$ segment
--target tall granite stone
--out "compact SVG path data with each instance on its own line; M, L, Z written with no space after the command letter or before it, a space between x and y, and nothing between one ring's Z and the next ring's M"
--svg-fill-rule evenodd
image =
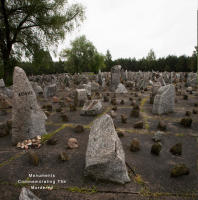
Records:
M45 123L45 122L47 118L43 111L40 108L37 102L36 94L35 93L30 82L29 81L23 69L19 68L20 67L15 67L14 71L13 82L13 99L12 120L12 144L14 145L18 142L22 141L26 139L30 139L38 135L41 135L46 134Z
M130 182L130 178L129 178L125 162L125 154L121 142L116 133L112 118L106 114L101 117L95 120L91 128L89 138L86 154L85 173L86 176L90 176L93 178L101 180L105 180L123 184Z
M114 91L115 91L115 90L119 84L121 80L121 68L123 68L119 65L117 65L111 68L111 90Z
M159 115L168 113L173 112L174 112L175 102L175 86L171 84L169 85L163 86L158 89L156 96L155 96L152 110L153 114L159 114Z

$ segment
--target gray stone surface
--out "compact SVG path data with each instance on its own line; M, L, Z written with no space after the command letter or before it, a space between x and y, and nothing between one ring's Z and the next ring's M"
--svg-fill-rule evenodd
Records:
M19 199L20 200L42 200L36 196L28 189L24 187L23 187L20 194Z
M0 79L0 88L4 88L5 86L4 80L2 79Z
M171 84L169 85L160 87L158 90L156 95L154 99L153 108L152 110L153 114L159 114L159 115L168 113L173 112L174 112L175 102L175 86Z
M32 86L34 90L37 95L42 94L43 94L43 89L39 86L37 82L31 82Z
M38 135L41 135L46 134L45 123L45 122L47 118L43 111L40 108L37 102L36 94L35 93L23 69L19 68L20 67L15 67L14 71L13 82L13 94L14 92L13 99L12 120L13 124L12 125L12 144L14 145L18 142L22 141L26 139L30 139Z
M128 93L128 92L125 86L121 83L119 83L115 91L117 93Z
M86 102L88 98L87 97L87 90L85 89L76 89L75 93L75 97L74 102L75 100L75 105L80 106L84 105L85 101Z
M111 90L114 91L115 91L115 90L120 82L121 80L120 81L121 77L121 68L123 68L119 65L117 65L111 68Z
M92 116L94 116L100 114L102 111L102 107L103 109L102 105L101 100L90 100L86 101L81 111L81 115Z
M52 97L56 95L57 88L56 84L52 84L47 86L44 88L44 96L45 98Z
M89 138L86 154L85 175L90 176L96 179L106 180L122 184L130 182L130 178L129 178L125 162L125 154L121 142L116 133L112 118L106 114L101 117L95 120L91 128Z

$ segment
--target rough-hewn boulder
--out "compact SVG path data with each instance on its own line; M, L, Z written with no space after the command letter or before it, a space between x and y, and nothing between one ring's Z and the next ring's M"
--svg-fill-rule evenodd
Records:
M37 101L36 95L23 69L19 68L20 67L15 67L13 81L13 93L14 91L13 99L12 120L12 144L14 145L19 142L24 140L33 138L38 135L41 135L46 134L45 123L45 122L47 118L43 111L40 108L37 102Z
M20 194L19 199L20 200L42 200L40 199L36 196L28 189L24 187L23 187Z
M100 100L90 100L86 101L81 111L81 115L92 116L94 116L100 114L102 111L102 104Z
M155 95L155 97L152 111L154 115L155 114L159 114L159 115L168 113L173 112L174 112L175 102L175 86L170 84L171 85L163 86L158 90L156 97Z
M86 158L85 175L90 176L96 179L106 180L123 184L130 181L125 163L125 155L120 140L117 135L112 118L106 114L99 118L95 120L91 128L89 138L86 154Z

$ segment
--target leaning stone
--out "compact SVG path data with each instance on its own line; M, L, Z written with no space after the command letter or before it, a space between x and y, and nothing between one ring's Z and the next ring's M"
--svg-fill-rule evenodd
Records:
M120 140L117 135L112 118L106 114L99 118L94 121L90 131L89 139L86 154L85 171L85 175L90 176L93 178L101 180L105 180L123 184L129 182L130 182L130 178L129 178L125 162L125 155Z
M173 146L170 150L170 152L174 155L182 155L182 144L181 143L177 143L177 144Z
M12 144L15 145L19 142L24 140L26 139L30 139L34 137L39 134L40 135L46 134L45 123L47 119L46 115L45 114L40 108L37 102L36 94L35 93L23 69L19 68L20 67L15 67L13 79L13 93L14 91L13 98L12 119Z
M159 143L157 142L153 144L151 148L151 153L155 155L159 155L162 148L162 145Z
M179 164L175 165L173 169L171 171L171 177L177 177L185 175L188 175L190 172L188 168L187 168L185 164Z
M135 152L139 151L140 149L140 144L138 139L136 138L134 138L131 143L130 147L130 151Z
M28 189L24 187L23 187L20 194L19 199L20 200L42 200L40 199L36 196Z

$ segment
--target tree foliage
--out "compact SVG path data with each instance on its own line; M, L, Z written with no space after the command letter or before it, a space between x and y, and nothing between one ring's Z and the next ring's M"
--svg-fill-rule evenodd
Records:
M97 73L99 69L103 69L105 66L104 59L106 58L101 54L100 54L92 43L93 42L88 41L84 35L77 38L73 41L71 43L71 48L69 49L65 49L61 52L61 56L62 58L66 58L66 69L67 71L72 73L77 72L77 73L82 72L87 72L91 71Z
M12 75L13 65L12 58L19 59L23 56L28 57L34 54L35 50L42 49L46 50L50 46L56 44L61 40L65 38L66 33L70 32L83 21L84 17L84 7L80 4L70 4L65 0L1 0L0 3L0 55L3 62L4 68L4 79L7 80L7 76Z

